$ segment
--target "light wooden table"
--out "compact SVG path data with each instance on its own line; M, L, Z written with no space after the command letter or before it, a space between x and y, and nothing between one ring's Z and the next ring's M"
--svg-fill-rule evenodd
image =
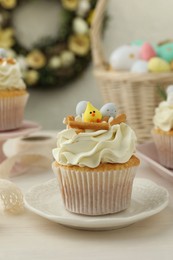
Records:
M168 189L170 196L169 206L160 213L140 222L134 224L125 228L109 231L101 231L97 232L91 231L83 231L71 229L52 222L26 210L22 215L14 216L0 212L0 260L50 260L54 259L61 260L82 260L87 259L112 260L116 259L121 260L125 259L129 260L134 259L147 260L151 259L164 260L173 259L173 183L155 173L146 163L142 162L138 172L137 177L142 177L150 179ZM23 191L27 191L32 186L48 180L55 177L52 172L38 172L33 170L24 175L13 178L13 181L21 187Z

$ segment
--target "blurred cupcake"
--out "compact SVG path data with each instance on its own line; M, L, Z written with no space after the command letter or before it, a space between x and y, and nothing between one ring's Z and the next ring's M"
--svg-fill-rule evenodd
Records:
M167 88L167 99L166 101L162 101L156 109L155 111L154 120L154 127L152 131L152 135L157 149L159 160L162 165L168 168L173 168L173 87L172 85Z
M140 161L134 154L136 139L134 131L125 123L125 116L121 115L115 118L115 106L111 103L112 108L109 108L110 114L105 115L102 108L100 112L88 102L82 101L77 106L77 117L67 117L65 123L69 126L64 130L59 132L57 140L57 148L53 149L53 155L55 160L52 165L54 173L58 178L59 185L65 208L71 212L79 214L90 215L102 215L115 213L127 209L130 205L133 181L135 176L137 167Z
M26 90L26 86L22 78L21 72L19 66L15 60L11 58L0 57L0 62L0 131L4 131L16 129L20 127L22 123L24 114L24 109L28 99L29 95Z

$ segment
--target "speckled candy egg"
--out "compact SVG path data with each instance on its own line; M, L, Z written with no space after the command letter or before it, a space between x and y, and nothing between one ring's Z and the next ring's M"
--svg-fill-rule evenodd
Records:
M79 116L83 116L81 115L85 112L87 105L88 101L81 101L77 104L76 109L76 115Z
M0 58L4 58L7 57L7 54L5 50L1 48L0 49Z
M101 107L100 112L101 112L103 117L105 116L112 117L116 117L116 113L117 111L116 107L114 103L107 103Z

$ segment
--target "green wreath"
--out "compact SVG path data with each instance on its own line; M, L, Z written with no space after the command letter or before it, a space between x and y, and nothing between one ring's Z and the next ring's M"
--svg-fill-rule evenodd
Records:
M19 44L12 24L11 17L12 12L22 4L25 0L0 0L0 48L5 48L10 55L11 55L13 51L13 56L23 65L22 68L23 76L25 81L28 86L40 86L46 88L53 86L62 86L79 75L87 66L91 58L90 44L89 29L97 0L59 0L61 7L61 27L57 30L57 39L44 39L33 46L33 49L28 50ZM27 0L29 1L37 1L35 0Z

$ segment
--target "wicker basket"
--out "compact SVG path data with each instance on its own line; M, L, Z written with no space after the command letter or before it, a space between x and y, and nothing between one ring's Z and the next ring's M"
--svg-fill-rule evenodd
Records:
M163 73L152 73L140 74L129 72L118 72L111 69L109 65L106 61L104 55L102 47L102 24L106 5L108 1L106 0L99 0L96 8L91 30L92 52L93 59L94 65L94 75L98 81L100 90L104 100L104 102L112 102L116 104L120 113L126 113L128 120L128 122L135 131L138 138L138 142L142 143L151 139L151 129L153 126L153 119L155 108L161 100L161 96L159 95L158 86L165 88L169 85L173 83L173 72Z

